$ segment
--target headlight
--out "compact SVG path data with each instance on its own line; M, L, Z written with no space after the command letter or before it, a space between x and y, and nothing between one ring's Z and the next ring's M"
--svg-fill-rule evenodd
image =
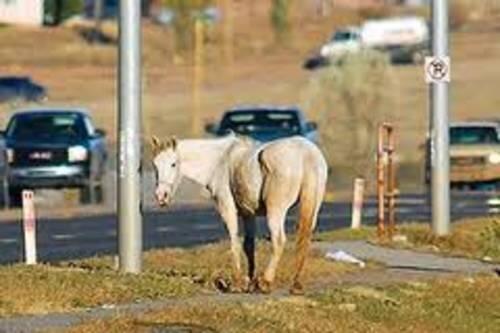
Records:
M14 162L14 150L10 148L8 148L7 151L7 161L9 164Z
M78 162L87 160L88 156L88 152L86 148L82 146L73 146L69 148L68 149L68 158L69 162Z
M498 153L491 153L488 157L488 161L492 164L500 164L500 154Z

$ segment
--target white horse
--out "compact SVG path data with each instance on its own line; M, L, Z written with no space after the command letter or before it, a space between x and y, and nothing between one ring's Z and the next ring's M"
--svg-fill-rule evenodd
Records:
M296 294L302 291L301 274L324 194L327 178L327 165L324 157L316 145L301 137L286 138L259 145L252 140L230 135L224 138L212 139L191 139L178 141L174 138L163 141L155 137L152 138L153 159L156 181L156 198L161 206L167 205L171 200L183 176L189 178L207 189L210 193L230 236L231 250L234 261L234 291L257 289L268 293L275 277L277 267L286 243L285 224L287 211L296 203L300 204L297 228L297 245L296 270L291 291ZM269 264L261 277L255 278L255 215L266 215L272 243L272 253ZM241 245L238 238L238 216L243 220L244 234L243 249L248 261L248 277L243 278L240 264Z

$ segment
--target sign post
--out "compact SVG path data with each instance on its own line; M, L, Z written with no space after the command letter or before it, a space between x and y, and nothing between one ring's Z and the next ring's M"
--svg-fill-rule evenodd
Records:
M27 265L33 265L37 263L36 233L36 218L34 200L34 195L33 191L29 191L23 190L22 195L23 226L24 246L24 260Z
M450 207L449 154L449 125L448 114L449 104L450 60L448 53L449 44L448 37L448 0L433 0L432 5L432 50L433 56L426 59L425 70L426 81L431 85L430 117L432 118L430 132L431 176L431 203L433 232L439 236L447 235L450 231Z
M142 242L143 232L142 228L141 183L141 57L140 33L141 35L140 20L141 2L136 0L120 0L119 43L119 135L118 178L118 212L119 224L118 228L119 262L120 270L129 273L140 273L142 264Z

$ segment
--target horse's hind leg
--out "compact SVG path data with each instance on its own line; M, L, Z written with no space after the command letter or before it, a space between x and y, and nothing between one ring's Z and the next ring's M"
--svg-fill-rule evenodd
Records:
M291 290L290 290L292 294L299 294L303 293L303 286L301 280L306 257L308 253L312 236L312 234L316 224L321 200L317 202L308 197L308 193L306 192L301 197L299 212L299 220L297 224L296 263L296 271L293 280L293 284ZM322 198L322 191L317 197Z
M244 233L244 241L243 246L244 252L246 256L248 265L248 282L253 282L255 277L255 240L256 226L255 217L243 217ZM250 289L253 287L248 285L247 288Z
M262 292L269 292L275 277L278 264L283 253L286 241L286 237L284 225L285 224L286 210L284 209L281 210L275 209L274 210L268 211L267 218L272 244L272 252L270 260L262 278L259 282L259 287Z

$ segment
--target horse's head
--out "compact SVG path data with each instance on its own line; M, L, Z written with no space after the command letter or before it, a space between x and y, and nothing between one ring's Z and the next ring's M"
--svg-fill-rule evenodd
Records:
M153 137L151 141L153 156L153 165L155 173L156 188L155 192L156 198L161 206L165 206L170 203L181 180L180 165L180 160L177 145L177 140L174 138L170 138L164 141L157 138L158 137Z

